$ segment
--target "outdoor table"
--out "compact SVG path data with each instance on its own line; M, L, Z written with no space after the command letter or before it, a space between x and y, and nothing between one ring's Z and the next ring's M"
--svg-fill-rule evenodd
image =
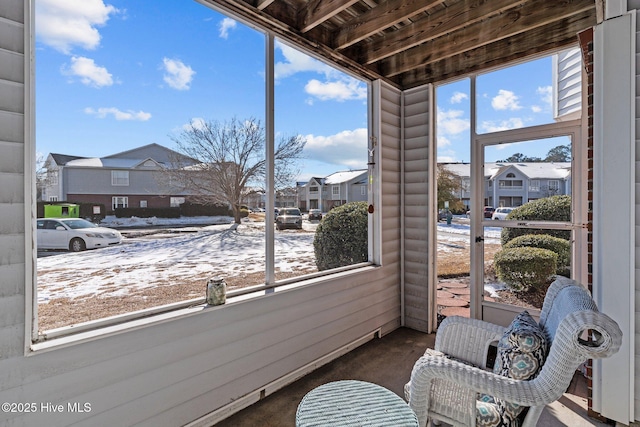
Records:
M367 382L351 380L344 380L324 384L314 389L304 396L298 407L296 415L296 427L327 426L335 427L342 426L382 427L397 426L418 426L417 417L404 400L394 393L381 386Z

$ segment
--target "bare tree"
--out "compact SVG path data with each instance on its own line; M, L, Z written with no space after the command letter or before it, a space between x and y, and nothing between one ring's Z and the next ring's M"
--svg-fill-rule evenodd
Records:
M164 175L169 176L172 187L179 188L197 201L208 203L220 203L230 205L233 211L235 222L240 223L240 205L247 188L252 185L264 188L266 173L265 146L265 131L259 121L251 118L242 122L235 118L228 122L222 123L215 121L197 122L193 121L176 137L171 137L177 146L177 152L199 163L185 162L183 157L172 162L171 167L166 168ZM297 166L306 142L300 135L279 140L275 149L274 164L276 189L291 185L298 172Z
M464 206L461 200L462 182L462 178L457 174L446 168L446 166L442 164L437 164L437 196L438 208L442 208L445 206L445 202L449 202L450 206L450 209L455 211L464 209Z

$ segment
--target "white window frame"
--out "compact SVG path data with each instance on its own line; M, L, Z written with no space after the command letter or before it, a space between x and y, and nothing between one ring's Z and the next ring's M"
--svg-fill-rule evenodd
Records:
M39 351L57 346L56 339L67 336L62 345L94 339L102 334L99 329L114 326L119 330L128 328L127 322L144 318L144 322L154 322L152 315L175 311L175 318L183 317L183 310L193 308L194 301L178 301L170 307L155 307L134 313L128 313L110 318L98 319L81 325L49 331L43 335L38 335L37 318L37 281L35 275L35 251L31 263L27 263L27 273L32 272L34 276L26 296L27 306L26 326L31 332L31 340L25 344L28 351ZM379 265L381 258L380 228L381 214L377 209L374 214L369 216L369 261L328 271L320 272L316 275L305 275L303 284L307 285L312 281L323 282L332 274L340 276L370 272L371 268ZM282 285L291 286L294 279L281 280L281 284L269 279L270 269L274 270L273 256L274 228L267 228L267 243L265 251L267 262L267 276L264 288L265 294L272 293L275 287ZM273 94L267 97L266 106L267 111L274 111L273 96L274 35L266 33L265 37L271 46L266 53L267 62L266 69L271 68L271 72L267 71L266 85L267 91ZM372 117L379 105L373 106L377 101L371 94L374 82L366 81L360 76L354 76L368 85L368 122L369 134L376 136L368 140L380 140L380 130ZM25 163L30 172L25 179L35 181L35 169L31 162L36 145L35 137L31 135L30 142L26 150ZM373 168L371 189L368 198L373 205L381 196L378 182L380 174L379 168ZM275 192L271 191L266 196L267 219L273 219L273 208L275 204ZM227 297L252 295L262 290L259 285L248 289L242 289ZM112 196L112 208L120 200L125 207L129 206L128 196ZM273 157L274 140L267 135L267 153ZM34 117L35 106L32 101L28 115L32 127L35 128ZM33 75L27 75L28 90L35 92ZM267 133L273 130L273 115L267 114ZM27 246L31 245L35 229L25 233ZM377 164L380 164L380 150L376 150ZM300 48L300 50L320 60L317 56ZM112 185L120 179L114 179L114 170L112 174ZM326 186L320 185L323 193L327 192ZM31 28L32 38L36 28ZM334 206L340 206L342 202L338 201ZM129 171L119 171L127 173L127 186ZM105 332L105 337L113 332ZM25 186L27 192L31 186ZM270 175L273 180L273 169ZM25 194L28 198L33 195Z
M360 194L363 196L367 194L367 186L363 185L359 188L361 188L361 190Z
M112 196L112 209L114 210L118 208L126 208L129 206L128 201L128 196Z
M337 196L339 197L341 193L340 189L340 185L333 185L332 188L332 196Z
M147 208L147 200L140 200L140 208Z
M533 179L529 181L529 191L534 192L539 192L540 190L540 180L538 179Z
M114 186L129 186L129 171L125 170L112 170L111 173L111 185Z
M53 202L57 202L58 200L58 196L49 196L48 201Z
M560 189L560 181L558 180L548 180L548 187L549 191L559 191Z

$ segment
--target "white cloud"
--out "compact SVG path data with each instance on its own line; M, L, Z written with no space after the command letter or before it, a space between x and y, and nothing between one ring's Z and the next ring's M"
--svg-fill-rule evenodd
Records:
M451 145L451 141L446 136L442 135L438 135L436 139L437 139L437 147L440 148L442 148Z
M498 91L498 95L493 98L491 103L492 107L496 110L517 110L523 108L518 104L519 97L514 94L514 92L502 89Z
M283 62L278 62L274 64L275 79L285 78L300 72L316 72L324 75L328 77L336 72L333 68L299 51L281 43L276 43L276 48L280 50L285 59Z
M88 107L83 110L87 114L96 116L98 118L105 118L108 116L113 116L116 120L121 121L146 121L151 118L151 114L146 112L140 111L136 112L131 110L126 111L122 111L114 107L106 108L104 107L96 109L98 110Z
M71 64L69 67L65 66L62 69L62 73L66 75L79 77L81 82L86 85L96 87L98 88L106 86L111 86L113 83L112 75L108 72L106 68L96 65L93 59L82 57L77 57L75 56L71 58Z
M315 79L310 80L305 86L305 92L324 101L329 100L336 100L341 102L347 100L362 99L366 99L367 95L367 87L359 81L350 77L335 81L321 82Z
M553 98L553 90L552 86L544 86L536 88L536 93L539 95L540 101L543 105L532 105L531 110L535 113L539 113L545 111L550 111L552 106Z
M181 60L170 59L165 57L163 60L164 73L163 79L170 87L179 90L188 90L193 79L195 72L191 67L186 65Z
M524 121L520 118L511 118L507 120L497 121L483 121L479 127L485 132L494 132L507 130L520 128L524 127Z
M437 116L437 122L439 137L440 138L446 135L455 135L470 129L470 123L468 118L464 118L464 111L460 110L442 110L438 109Z
M205 118L197 117L191 119L190 123L184 124L181 129L185 131L189 131L193 128L200 130L204 129L206 122Z
M542 102L550 106L552 103L552 93L553 89L552 86L546 86L544 87L538 87L536 91L537 94L540 95Z
M450 99L450 103L455 104L461 103L464 100L468 99L468 95L465 93L459 92L455 92Z
M219 27L219 36L224 39L228 39L229 31L236 28L237 24L238 23L234 20L230 18L226 17L220 22Z
M86 49L94 49L99 46L101 38L100 34L96 27L105 25L111 15L120 12L114 6L104 4L103 0L37 0L35 4L35 13L37 38L43 43L65 54L69 54L74 46Z
M304 152L307 157L314 160L341 166L352 169L362 169L366 168L368 139L368 132L366 128L360 128L353 130L346 130L330 136L323 136L305 135L306 141Z

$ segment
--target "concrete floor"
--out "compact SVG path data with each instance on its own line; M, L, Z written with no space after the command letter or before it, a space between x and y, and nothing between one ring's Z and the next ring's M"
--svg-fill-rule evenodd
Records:
M405 328L401 328L379 339L375 339L363 345L249 407L216 424L217 427L282 427L295 426L295 415L297 407L303 396L312 389L328 382L344 379L352 379L370 382L381 385L404 398L403 389L405 383L409 381L411 370L416 360L423 354L425 349L433 347L435 335L422 333ZM563 397L546 408L538 422L538 426L569 426L574 427L607 425L587 417L587 391L585 378L580 374L576 374L573 382Z

